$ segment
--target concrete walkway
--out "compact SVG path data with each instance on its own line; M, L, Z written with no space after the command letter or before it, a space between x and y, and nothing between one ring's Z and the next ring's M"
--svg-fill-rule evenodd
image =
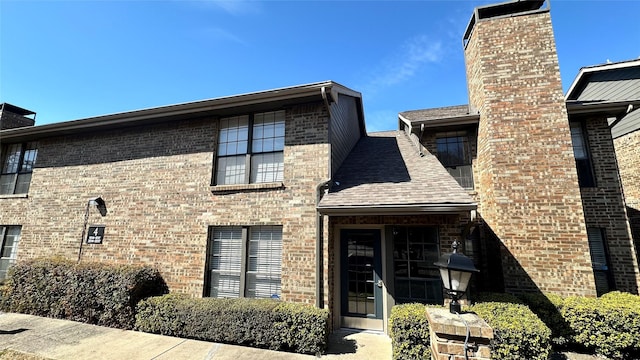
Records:
M0 351L8 349L35 355L50 359L126 359L133 360L170 359L174 360L187 359L243 360L261 359L290 360L316 359L315 356L273 351L151 334L140 332L115 329L70 321L46 318L29 315L10 313L0 313ZM384 334L343 329L331 334L328 351L321 359L349 360L368 359L391 359L391 340Z

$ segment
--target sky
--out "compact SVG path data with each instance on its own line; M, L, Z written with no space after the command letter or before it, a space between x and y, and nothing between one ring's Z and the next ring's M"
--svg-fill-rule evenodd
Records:
M143 1L127 0L61 1L0 0L0 100L36 112L36 126L102 115L331 80L362 93L367 131L397 129L397 113L404 111L468 103L462 37L475 6L496 3L501 0L449 1L421 0L329 0ZM640 0L551 0L551 13L564 91L569 87L581 67L640 58Z

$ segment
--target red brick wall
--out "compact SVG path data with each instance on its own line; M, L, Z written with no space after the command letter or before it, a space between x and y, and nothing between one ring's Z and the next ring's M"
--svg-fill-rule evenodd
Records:
M328 177L329 149L327 142L328 117L322 102L288 109L286 115L284 188L221 194L213 194L210 187L217 139L217 121L211 118L195 119L149 126L45 139L41 139L39 151L28 198L0 198L0 224L17 224L23 226L18 252L18 259L49 255L59 255L76 260L87 200L95 196L103 196L109 212L103 219L93 207L88 224L106 224L105 236L103 245L84 245L83 261L100 261L114 263L145 264L158 266L171 290L201 296L203 292L208 227L231 225L283 225L283 256L282 299L310 303L315 303L316 186Z
M480 198L479 210L481 217L502 242L503 267L506 290L521 291L531 284L538 290L567 294L595 295L595 290L583 213L562 89L555 45L549 12L542 12L529 15L478 21L465 51L470 101L480 112L476 188Z

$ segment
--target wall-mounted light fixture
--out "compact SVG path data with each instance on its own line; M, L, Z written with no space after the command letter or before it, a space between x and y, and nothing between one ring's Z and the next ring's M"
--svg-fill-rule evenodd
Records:
M104 200L100 197L95 197L91 198L87 201L86 207L82 232L82 235L79 248L78 261L79 262L81 258L82 253L82 249L85 238L87 225L89 216L90 206L96 206L102 217L106 216L107 212L106 204Z

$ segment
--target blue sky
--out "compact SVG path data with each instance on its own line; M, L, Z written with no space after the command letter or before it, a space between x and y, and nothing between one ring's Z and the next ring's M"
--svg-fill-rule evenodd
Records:
M461 37L474 7L500 0L399 1L213 1L58 1L0 0L0 100L38 112L35 124L40 125L107 114L329 80L333 80L362 93L368 131L393 129L397 127L397 113L401 111L468 103ZM551 12L565 92L581 66L640 58L640 1L585 1L551 0Z

